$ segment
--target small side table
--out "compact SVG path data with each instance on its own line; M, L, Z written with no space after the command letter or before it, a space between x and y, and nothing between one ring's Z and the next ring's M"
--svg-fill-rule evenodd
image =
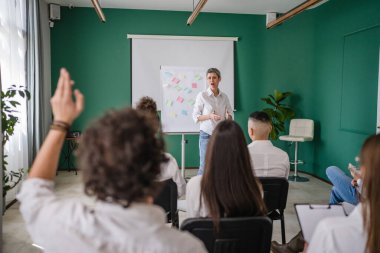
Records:
M78 146L78 142L80 137L79 135L77 136L73 136L67 137L65 138L66 146L67 147L62 150L63 152L63 164L67 166L67 169L69 172L73 170L77 176L77 169L74 164L73 157L72 157L74 152Z

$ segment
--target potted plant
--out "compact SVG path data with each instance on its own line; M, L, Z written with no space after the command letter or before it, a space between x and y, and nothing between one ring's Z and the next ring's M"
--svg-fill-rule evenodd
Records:
M3 147L9 139L14 133L15 126L19 120L17 108L20 104L15 98L19 96L26 99L30 100L30 93L22 86L17 87L16 85L12 85L7 91L1 91L1 105L2 127L2 143ZM5 210L5 199L7 192L13 188L21 181L23 174L23 169L21 168L16 171L8 171L6 165L8 165L6 159L7 155L2 154L3 186L3 214Z
M277 140L280 133L285 131L285 122L290 119L294 118L295 114L294 110L288 105L283 103L285 99L293 94L290 92L281 92L275 89L273 95L269 95L260 99L270 106L270 108L264 108L263 111L267 113L271 119L273 127L269 137L273 140Z

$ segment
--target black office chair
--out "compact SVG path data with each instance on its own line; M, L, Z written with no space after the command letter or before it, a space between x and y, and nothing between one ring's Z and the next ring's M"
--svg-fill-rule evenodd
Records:
M288 180L286 178L276 177L258 177L263 187L264 195L264 201L267 207L268 211L268 216L273 220L281 220L281 224L282 244L286 243L285 232L284 211L286 207L287 198L288 194L289 184Z
M209 253L269 253L272 234L272 221L267 217L241 217L237 218L221 218L220 223L220 231L216 235L213 224L212 219L208 218L190 218L183 221L180 229L183 230L188 231L197 237L202 240Z
M165 210L167 217L167 222L172 224L173 227L179 228L179 218L178 214L177 203L178 191L176 183L171 179L162 182L163 184L162 189L158 196L154 199L154 204L155 204L161 207Z

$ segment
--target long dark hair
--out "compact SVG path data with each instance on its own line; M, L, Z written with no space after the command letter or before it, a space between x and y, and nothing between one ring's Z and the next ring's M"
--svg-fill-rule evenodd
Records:
M209 211L209 215L213 220L217 232L219 228L219 218L224 217L262 216L266 214L266 208L261 195L260 184L254 175L251 163L251 159L247 148L247 144L242 130L238 124L231 120L225 120L217 125L211 137L207 148L205 170L201 183L201 194Z
M378 213L380 209L380 134L378 134L368 138L363 145L360 156L360 163L365 168L363 172L363 214L365 231L367 231L368 237L366 244L366 252L371 253L380 252L380 217Z

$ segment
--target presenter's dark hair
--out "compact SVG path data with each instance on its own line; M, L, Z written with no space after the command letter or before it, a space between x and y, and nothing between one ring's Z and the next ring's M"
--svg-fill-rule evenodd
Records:
M225 120L218 124L211 137L207 148L205 170L201 183L201 194L205 200L205 204L209 211L210 216L213 220L217 231L219 227L219 218L224 217L261 216L266 215L266 208L261 195L261 185L254 175L250 157L244 135L242 130L238 124L231 120Z
M364 167L363 174L363 190L362 195L364 226L368 236L366 244L366 253L380 252L380 217L378 213L380 209L380 134L378 134L370 137L366 140L361 150L360 157L360 164Z
M220 80L221 76L221 72L216 68L209 68L206 73L206 75L211 73L215 73L218 77Z
M85 193L103 201L117 203L127 208L131 203L143 201L147 196L155 196L158 187L157 178L161 171L160 165L168 160L164 155L164 143L162 138L156 131L153 117L131 108L115 110L109 111L102 117L93 123L83 134L78 150L78 158L81 170L83 171L83 177Z

